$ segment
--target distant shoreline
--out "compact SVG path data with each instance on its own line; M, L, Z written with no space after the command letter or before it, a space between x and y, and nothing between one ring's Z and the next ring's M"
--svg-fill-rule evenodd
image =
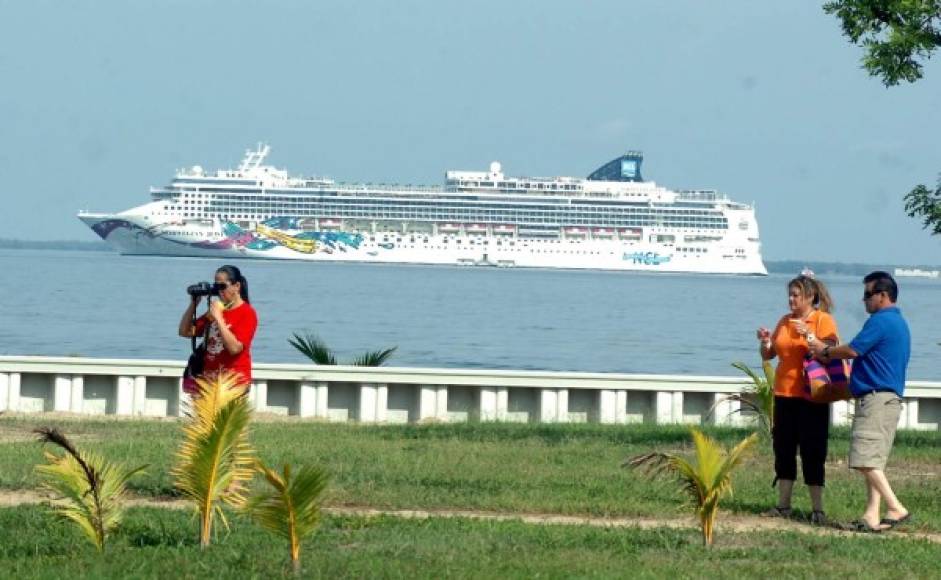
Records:
M933 270L941 269L940 265L910 264L900 265L870 264L789 260L763 260L770 274L790 274L797 275L805 268L809 268L819 275L855 275L862 276L875 270L883 270L891 273L896 267L909 269L914 268ZM109 245L102 240L87 241L53 240L30 240L0 239L0 249L31 250L50 250L113 251Z
M72 250L95 251L111 251L110 246L102 240L88 241L62 240L28 240L6 239L0 238L0 249L45 250Z

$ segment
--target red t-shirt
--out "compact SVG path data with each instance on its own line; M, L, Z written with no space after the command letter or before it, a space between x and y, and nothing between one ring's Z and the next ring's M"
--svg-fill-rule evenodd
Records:
M247 302L243 302L239 307L223 311L223 317L227 326L243 346L242 351L236 355L231 354L225 349L221 334L215 322L211 322L206 340L206 352L203 374L208 374L222 370L229 370L237 372L243 377L244 383L250 383L252 379L250 346L258 324L257 315L252 306ZM205 326L209 319L207 314L197 320L196 327L197 336L204 334Z

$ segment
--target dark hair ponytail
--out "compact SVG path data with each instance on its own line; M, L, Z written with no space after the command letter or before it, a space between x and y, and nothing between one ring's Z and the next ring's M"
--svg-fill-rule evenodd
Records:
M240 283L240 298L246 302L250 303L247 279L242 274L238 267L231 265L224 265L217 270L217 273L225 273L231 283Z

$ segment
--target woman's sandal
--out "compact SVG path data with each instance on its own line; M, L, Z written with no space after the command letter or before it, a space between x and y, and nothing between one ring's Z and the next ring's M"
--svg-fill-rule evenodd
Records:
M880 524L882 530L890 530L898 526L907 522L911 520L912 514L908 512L906 515L896 519L887 517L881 519Z
M774 507L766 511L761 514L762 517L775 518L790 518L792 513L792 508L788 507Z

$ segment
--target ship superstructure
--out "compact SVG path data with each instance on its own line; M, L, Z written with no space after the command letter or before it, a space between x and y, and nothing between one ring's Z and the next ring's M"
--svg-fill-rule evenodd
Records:
M115 214L79 213L80 218L122 254L269 258L281 259L657 271L765 275L754 208L712 190L671 190L641 178L643 156L631 151L601 166L587 177L511 177L494 161L487 171L447 171L443 187L336 183L333 179L292 177L287 171L263 164L271 148L261 145L247 153L237 169L207 172L197 165L179 172L166 187L151 188L152 202Z

